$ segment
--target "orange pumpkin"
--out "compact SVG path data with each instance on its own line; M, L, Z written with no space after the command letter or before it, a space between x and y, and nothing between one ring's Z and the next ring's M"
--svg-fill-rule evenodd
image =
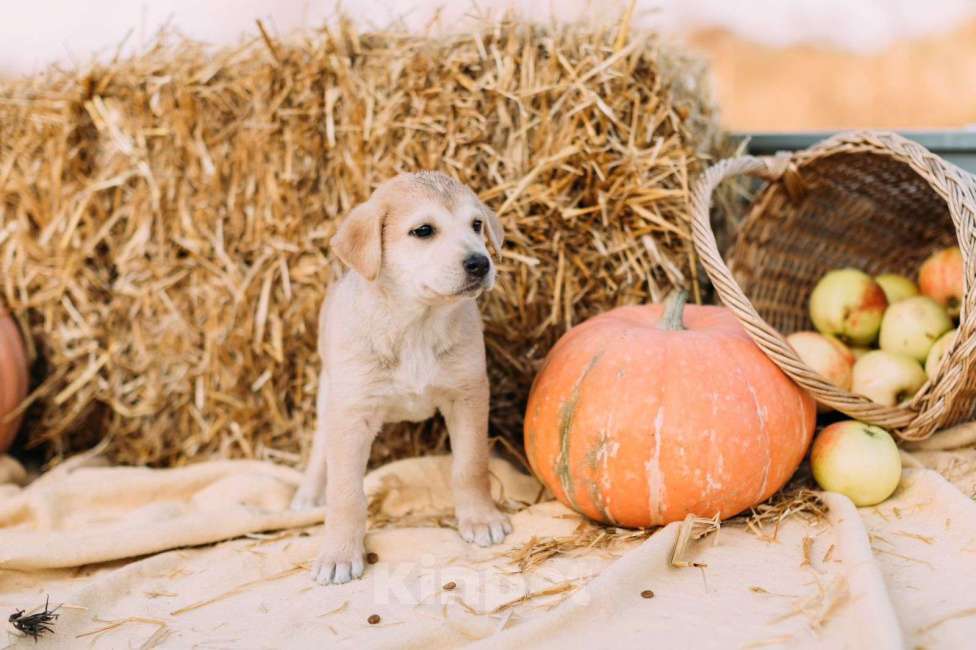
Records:
M26 352L16 322L0 307L0 453L4 453L10 446L21 422L21 417L19 416L10 421L5 421L8 414L17 408L26 396L28 388L28 373Z
M534 382L528 402L524 431L527 455L534 472L562 503L593 519L626 527L656 526L683 519L688 514L728 518L769 498L786 483L806 454L815 428L816 402L787 377L755 345L729 310L711 306L685 306L683 292L665 312L661 305L619 307L572 328L553 348Z

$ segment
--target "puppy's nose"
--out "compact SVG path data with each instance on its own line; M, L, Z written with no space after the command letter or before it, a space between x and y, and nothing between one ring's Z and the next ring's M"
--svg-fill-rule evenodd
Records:
M467 274L473 277L480 278L484 277L488 273L490 266L490 261L488 257L482 254L472 254L464 259L463 266Z

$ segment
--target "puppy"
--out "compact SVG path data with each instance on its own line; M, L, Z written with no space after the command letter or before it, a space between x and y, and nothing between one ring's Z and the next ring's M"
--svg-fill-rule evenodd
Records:
M498 251L504 238L500 220L466 186L440 173L401 174L378 187L369 200L352 210L331 241L332 249L350 269L329 291L320 313L318 348L323 363L317 398L317 426L308 468L291 507L302 510L325 503L325 540L312 570L313 579L322 584L344 583L363 575L367 505L363 481L372 442L384 423L425 420L440 411L446 421L453 451L452 482L458 528L464 540L485 546L500 542L512 530L508 518L498 511L490 496L487 435L489 400L482 322L474 299L494 285L496 270L486 247L486 237Z

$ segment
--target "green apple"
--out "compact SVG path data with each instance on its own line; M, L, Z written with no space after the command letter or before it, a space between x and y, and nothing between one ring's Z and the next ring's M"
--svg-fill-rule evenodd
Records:
M834 385L845 390L850 389L854 358L849 349L835 338L822 335L816 332L806 331L801 331L789 335L785 338L803 362Z
M852 373L851 391L864 396L881 405L892 406L912 397L921 387L927 379L925 372L918 361L906 355L876 350L867 353L855 362Z
M895 491L901 478L901 458L896 444L888 432L879 427L852 420L835 423L823 429L814 442L811 453L811 467L815 479L822 489L846 495L858 506L871 506L881 503Z
M945 333L935 342L930 350L925 362L925 371L930 380L936 375L942 362L944 356L954 341L958 328Z
M885 313L881 324L879 341L880 347L884 351L908 355L921 362L925 361L930 350L936 340L952 328L952 322L944 308L931 298L924 296L915 296L900 301L890 306Z
M886 296L889 305L906 298L918 295L919 291L915 283L907 277L897 274L890 273L879 275L875 277L875 281L881 286Z
M820 333L835 336L846 343L857 345L869 345L876 339L887 302L884 291L878 283L864 272L851 268L829 271L816 285L810 297L810 313L813 324Z

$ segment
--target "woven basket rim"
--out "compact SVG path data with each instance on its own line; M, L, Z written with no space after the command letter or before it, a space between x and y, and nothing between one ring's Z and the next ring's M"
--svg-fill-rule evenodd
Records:
M894 133L882 131L850 131L831 136L804 150L763 157L744 156L722 160L705 171L695 184L691 198L693 241L701 262L725 306L730 309L763 352L788 375L822 402L852 417L891 429L903 440L923 440L946 424L944 415L962 389L976 355L962 352L976 347L976 287L972 281L976 274L976 177L932 153L921 145ZM946 204L962 254L965 269L964 290L958 335L946 355L948 360L935 378L926 383L907 405L888 407L879 405L862 396L837 388L801 361L783 335L761 317L734 278L726 262L720 255L710 221L712 193L724 179L743 174L755 176L769 181L754 199L751 207L761 204L765 196L782 185L788 193L799 182L802 169L813 162L836 155L859 153L886 156L910 167ZM748 218L739 226L742 230L765 215L751 209Z

